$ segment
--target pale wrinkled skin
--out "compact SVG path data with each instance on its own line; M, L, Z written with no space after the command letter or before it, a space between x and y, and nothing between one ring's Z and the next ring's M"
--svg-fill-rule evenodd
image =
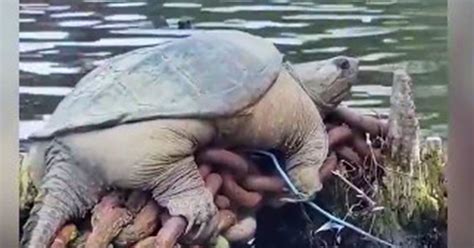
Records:
M259 149L276 149L284 152L286 156L287 168L290 176L301 191L310 196L322 188L317 172L327 153L327 139L322 120L315 105L300 86L287 72L283 71L275 84L257 104L243 111L241 115L230 119L217 121L220 136L217 145L230 148L241 147Z
M184 216L188 222L187 233L193 227L199 228L196 240L204 239L199 233L212 233L207 230L216 228L216 221L211 221L217 212L210 192L206 189L195 164L194 155L197 150L209 146L218 146L230 149L244 148L249 149L277 149L283 152L286 156L288 174L298 188L309 197L322 188L318 172L327 154L328 146L327 135L316 104L296 80L286 70L282 70L277 80L267 93L254 105L229 118L205 119L161 119L121 125L110 128L69 135L56 139L65 147L62 151L70 152L65 160L73 158L75 164L79 164L86 175L94 175L95 181L90 177L90 185L103 189L108 185L127 188L138 188L152 191L154 199L162 206L168 208L170 214ZM49 160L44 155L48 143L41 143L32 150L32 159ZM38 167L31 170L37 181L43 176L43 169ZM38 234L33 233L31 244L43 242ZM319 83L311 78L306 77L302 84ZM331 69L335 68L336 78L341 77L341 70L330 64ZM76 194L87 197L86 192L77 191ZM340 101L338 93L336 100Z

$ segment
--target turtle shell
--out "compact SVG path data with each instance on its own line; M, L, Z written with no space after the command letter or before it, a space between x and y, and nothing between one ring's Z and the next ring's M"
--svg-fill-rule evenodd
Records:
M109 127L129 122L134 122L159 118L209 118L231 116L248 106L257 102L273 84L282 67L283 56L269 40L240 31L201 31L190 36L151 47L141 48L112 58L89 73L79 81L73 91L62 100L43 129L31 135L30 138L35 139L47 138L66 133L91 130L97 128Z

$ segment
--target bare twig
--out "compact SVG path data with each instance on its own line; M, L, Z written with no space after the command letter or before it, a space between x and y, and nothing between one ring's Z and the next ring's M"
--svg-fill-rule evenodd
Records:
M350 187L356 191L364 199L368 202L371 207L375 206L377 205L375 201L373 200L368 196L361 190L353 184L343 176L337 171L332 171L332 174L338 177L339 178Z

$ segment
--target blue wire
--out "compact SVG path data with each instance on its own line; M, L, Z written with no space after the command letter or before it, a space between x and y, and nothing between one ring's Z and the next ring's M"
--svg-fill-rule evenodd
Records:
M360 234L367 237L372 240L390 247L398 247L371 234L339 218L332 215L313 202L306 200L307 201L302 201L326 217L331 221L335 222L343 226L347 227ZM270 157L276 168L287 184L292 192L298 197L300 198L304 195L298 191L294 184L291 181L284 170L282 168L277 158L273 153L261 150L250 150L251 153L263 155ZM300 202L300 200L296 200Z

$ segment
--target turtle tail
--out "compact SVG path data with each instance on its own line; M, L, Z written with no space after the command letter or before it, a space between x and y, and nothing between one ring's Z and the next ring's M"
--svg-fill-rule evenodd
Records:
M102 188L95 177L87 173L76 164L67 148L58 141L53 141L46 151L45 161L46 167L46 172L39 188L39 194L31 211L28 219L23 228L23 236L21 242L21 247L36 248L48 248L55 237L57 231L68 221L74 218L83 217L98 201L102 191Z

